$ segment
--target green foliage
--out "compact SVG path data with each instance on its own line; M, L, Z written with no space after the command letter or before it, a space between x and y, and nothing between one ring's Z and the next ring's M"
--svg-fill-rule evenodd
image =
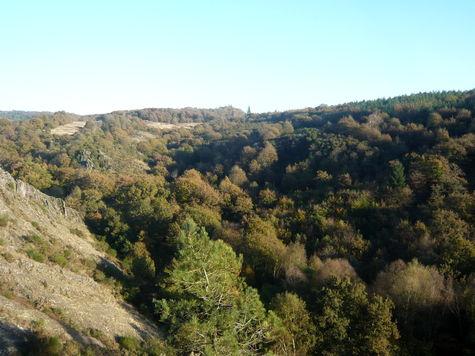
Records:
M462 92L436 92L274 113L248 114L230 107L209 110L193 109L149 109L117 112L91 117L81 133L71 136L50 135L49 130L77 118L65 113L45 114L33 120L0 120L0 165L14 176L58 197L65 197L67 206L78 210L100 236L98 248L120 258L127 274L136 276L122 283L127 300L144 306L157 281L163 281L163 266L170 262L178 247L181 222L191 217L214 238L221 238L231 245L235 252L244 254L242 277L259 289L266 302L287 290L307 301L305 307L315 312L319 305L312 293L328 284L334 276L354 282L359 276L374 290L384 296L391 294L396 306L394 313L402 331L401 352L408 354L451 354L473 353L471 274L475 272L475 201L472 193L475 186L474 90ZM267 346L277 354L304 353L298 337L292 337L292 323L287 319ZM368 330L355 322L349 309L347 335L365 335L353 354L385 354L385 337L371 345ZM50 261L75 263L70 253L60 253L38 224L31 223L45 238L30 237L25 240ZM369 315L385 314L388 309L385 301L374 296L362 298L362 320ZM173 341L197 338L191 319L173 329ZM184 292L171 291L173 283L166 279L168 289L155 292L176 302L197 300ZM167 131L151 127L150 123L199 123L191 131L178 127ZM15 207L13 182L8 182L0 197L11 208ZM419 297L429 287L437 294L444 295L444 302ZM86 262L87 275L109 283L95 267ZM415 257L421 262L418 268L389 263L401 259L406 263ZM198 317L195 325L212 328L216 325ZM0 228L15 222L2 212ZM418 299L421 308L402 302L404 297ZM392 282L381 290L382 271ZM429 274L433 284L428 284L425 268L436 266ZM284 305L302 305L288 296ZM137 242L143 244L144 255L136 253ZM242 296L242 287L228 287ZM137 354L152 351L143 345ZM446 289L438 288L442 277ZM86 231L71 230L79 236ZM373 315L374 326L381 328ZM343 321L345 311L337 316ZM90 347L90 354L100 352Z
M8 216L9 215L2 215L0 218L0 227L6 227L8 223L10 220Z
M404 172L404 168L400 161L395 161L392 167L392 173L390 176L389 181L389 185L394 188L398 187L403 188L406 184L405 180L406 178Z
M35 249L30 249L26 250L26 252L29 257L38 262L43 263L45 262L45 258L44 254L40 251L38 251Z
M453 291L449 283L440 274L435 267L424 266L415 260L407 264L399 260L392 263L386 270L379 273L375 283L375 289L380 295L390 297L395 305L395 314L399 322L405 345L408 349L418 347L410 342L416 336L420 337L426 346L432 344L434 336L440 326L439 319L443 311L444 306L453 298Z
M139 340L133 337L127 336L120 338L119 343L121 347L129 351L134 351L139 349L141 345Z
M44 339L40 342L39 348L41 349L41 353L45 355L58 356L62 354L63 346L60 342L58 337L48 337Z
M53 262L57 264L63 268L64 268L68 267L68 263L66 259L61 254L57 253L53 255L51 259L52 261Z
M108 253L111 257L115 257L117 256L117 252L116 250L112 248L108 248L107 251L107 255Z
M178 256L169 269L167 283L170 291L175 295L175 299L155 301L156 310L161 316L161 320L170 322L170 330L178 352L185 353L196 352L202 354L228 355L240 352L260 352L263 343L271 336L272 326L278 320L271 314L267 315L256 291L248 286L238 277L241 269L241 258L237 257L230 247L220 241L212 242L203 228L198 232L196 224L191 220L185 220L178 242Z
M311 319L310 313L307 311L305 302L296 295L288 292L276 295L271 304L271 308L282 321L282 326L286 332L277 340L277 354L299 355L306 355L313 347L315 343L315 326Z
M33 234L29 236L29 240L30 239L36 243L40 245L42 245L44 242L42 238L40 236L36 234Z
M81 261L83 262L82 263L84 267L84 268L90 271L94 271L97 267L97 264L91 259L85 259Z
M76 228L72 228L71 227L70 232L80 237L84 237L84 232Z
M156 271L155 264L153 260L148 256L140 256L133 259L132 270L134 276L143 282L150 282L154 278Z
M396 325L392 320L392 312L393 305L390 300L377 297L371 302L368 300L364 285L357 282L351 282L349 278L341 279L333 277L328 284L321 292L321 298L318 302L319 307L315 321L317 333L316 352L322 355L396 355L398 349L395 343L399 336Z

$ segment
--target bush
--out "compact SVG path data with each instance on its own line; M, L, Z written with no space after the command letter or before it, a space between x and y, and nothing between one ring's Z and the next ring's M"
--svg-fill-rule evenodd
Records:
M5 259L6 261L7 259L7 262L11 263L15 262L16 259L15 258L11 253L7 252L3 253L2 255Z
M34 260L41 263L44 263L45 259L45 257L42 252L38 251L34 249L30 249L26 251L27 255Z
M4 245L5 244L5 240L2 238L0 238L0 245Z
M54 255L52 259L53 262L59 265L63 268L67 267L68 266L68 262L66 260L61 254L58 253Z
M29 236L30 239L37 243L41 244L43 243L43 239L38 235L37 234L33 234Z
M0 227L6 227L9 221L9 219L7 215L4 215L0 217Z
M30 346L32 349L34 355L47 355L56 356L62 355L63 347L59 340L59 337L43 337L38 333L34 333L29 339Z
M97 267L96 263L92 260L90 259L86 259L82 261L84 266L87 270L94 271Z
M106 277L106 276L102 271L98 270L96 270L94 274L94 279L99 282L103 281Z
M75 234L80 237L84 237L84 235L83 231L80 230L76 228L71 228L70 231L71 233Z
M71 258L72 253L70 253L72 252L68 250L64 250L63 255L64 253L64 257L68 259Z
M120 339L119 343L121 347L129 351L133 351L139 349L140 347L140 341L134 337L126 336Z
M38 222L34 221L31 222L31 223L33 227L34 227L38 230L40 230L40 228Z
M112 248L108 248L107 253L108 254L113 257L116 257L117 256L117 252L116 250Z

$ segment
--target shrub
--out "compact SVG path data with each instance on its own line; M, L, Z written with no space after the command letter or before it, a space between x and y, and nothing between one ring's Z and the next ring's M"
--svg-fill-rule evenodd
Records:
M108 254L113 257L116 257L117 256L117 252L116 250L112 248L108 248L107 253Z
M34 227L38 230L40 230L40 228L38 222L34 221L31 222L31 223L33 227Z
M43 239L38 235L37 234L33 234L29 236L30 239L37 243L43 243Z
M39 351L42 352L37 354L46 355L60 355L62 354L63 346L60 342L58 337L47 337L40 340Z
M2 238L0 238L0 245L4 245L5 244L5 240Z
M33 328L37 330L42 330L44 327L45 323L44 319L37 319L31 323L33 323Z
M68 262L66 260L61 254L57 253L52 257L53 262L59 265L63 268L67 267L68 266Z
M96 263L92 260L90 259L86 259L82 261L84 266L87 270L94 271L97 267Z
M68 250L64 250L63 255L64 253L64 257L68 259L71 258L72 253L70 253L72 252Z
M11 253L7 252L3 253L2 255L5 259L6 261L7 259L7 262L11 263L15 262L16 259L15 258Z
M71 228L70 231L71 233L75 234L80 237L84 237L84 233L80 230L76 228Z
M139 349L140 347L140 341L134 337L126 336L120 339L119 343L121 347L129 351L133 351Z
M86 330L86 333L90 336L98 340L104 344L107 348L111 348L114 349L116 345L114 341L105 335L101 330L91 328Z
M0 227L6 227L8 223L9 220L8 215L4 215L0 217Z
M45 257L42 252L38 251L34 249L30 249L26 251L27 255L34 260L41 263L44 263L45 259Z
M94 274L94 279L99 282L103 281L106 277L106 276L102 271L98 270L96 270Z

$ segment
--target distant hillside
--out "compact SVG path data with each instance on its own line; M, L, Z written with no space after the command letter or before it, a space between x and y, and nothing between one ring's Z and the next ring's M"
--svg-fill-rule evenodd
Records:
M146 342L131 341L121 329L104 329L103 320L113 320L114 327L121 323L98 308L117 313L117 300L132 304L145 317L153 317L157 328L163 328L170 344L157 335L154 339L163 355L203 354L202 330L215 330L216 344L223 342L222 335L236 335L230 320L247 304L236 299L249 294L235 285L236 277L257 290L247 289L255 302L244 309L263 313L255 316L262 326L282 325L269 332L257 325L230 339L229 355L240 349L251 355L266 348L278 355L361 354L429 356L452 354L474 354L475 306L475 90L426 93L330 106L324 105L283 112L247 113L229 106L216 109L145 109L79 117L61 112L24 120L0 119L0 167L8 172L0 176L0 351L2 346L2 324L11 336L39 311L53 319L63 317L68 327L78 326L78 331L108 347L119 347L117 355L140 355L153 348ZM267 309L273 310L277 324L266 322L258 294ZM72 308L86 299L96 305L86 310ZM64 278L85 277L69 285L69 295L64 290ZM26 183L40 190L26 200ZM123 273L112 274L106 263L114 263ZM73 208L87 225L71 220ZM94 293L95 286L105 298L100 304ZM18 304L29 301L33 304L27 312ZM204 229L199 242L194 231L200 226ZM94 328L110 337L102 342ZM59 339L59 348L69 346L67 339ZM221 283L215 279L229 267ZM101 349L96 355L113 355ZM46 194L65 200L46 198ZM132 342L138 347L130 353ZM77 295L84 285L84 295Z
M229 106L212 109L200 109L188 107L182 109L162 108L148 108L139 110L121 111L117 111L106 114L85 116L85 118L91 118L99 120L104 120L113 117L120 117L137 118L153 122L159 122L175 124L182 123L192 123L207 122L219 119L223 119L230 120L243 117L246 113L240 109Z
M11 111L0 111L0 117L2 117L14 120L20 120L31 119L35 117L39 116L43 114L51 114L51 112L28 111L18 111L15 110Z

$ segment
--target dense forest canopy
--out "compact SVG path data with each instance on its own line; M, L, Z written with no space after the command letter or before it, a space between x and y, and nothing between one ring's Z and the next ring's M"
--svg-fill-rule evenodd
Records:
M428 93L282 112L252 114L228 106L217 109L145 109L82 117L86 126L74 135L51 135L51 129L78 119L67 113L42 114L30 120L0 119L0 165L14 176L51 195L65 199L67 204L81 212L92 230L113 255L117 255L130 278L123 282L123 296L157 321L170 336L166 354L230 354L271 352L288 355L412 355L473 354L475 345L475 90ZM159 129L150 122L176 124L173 128ZM180 124L198 123L190 129Z
M3 118L13 119L13 120L17 119L21 120L26 119L31 119L40 115L45 114L51 114L51 112L47 112L27 111L20 111L14 110L12 111L0 111L0 117Z

